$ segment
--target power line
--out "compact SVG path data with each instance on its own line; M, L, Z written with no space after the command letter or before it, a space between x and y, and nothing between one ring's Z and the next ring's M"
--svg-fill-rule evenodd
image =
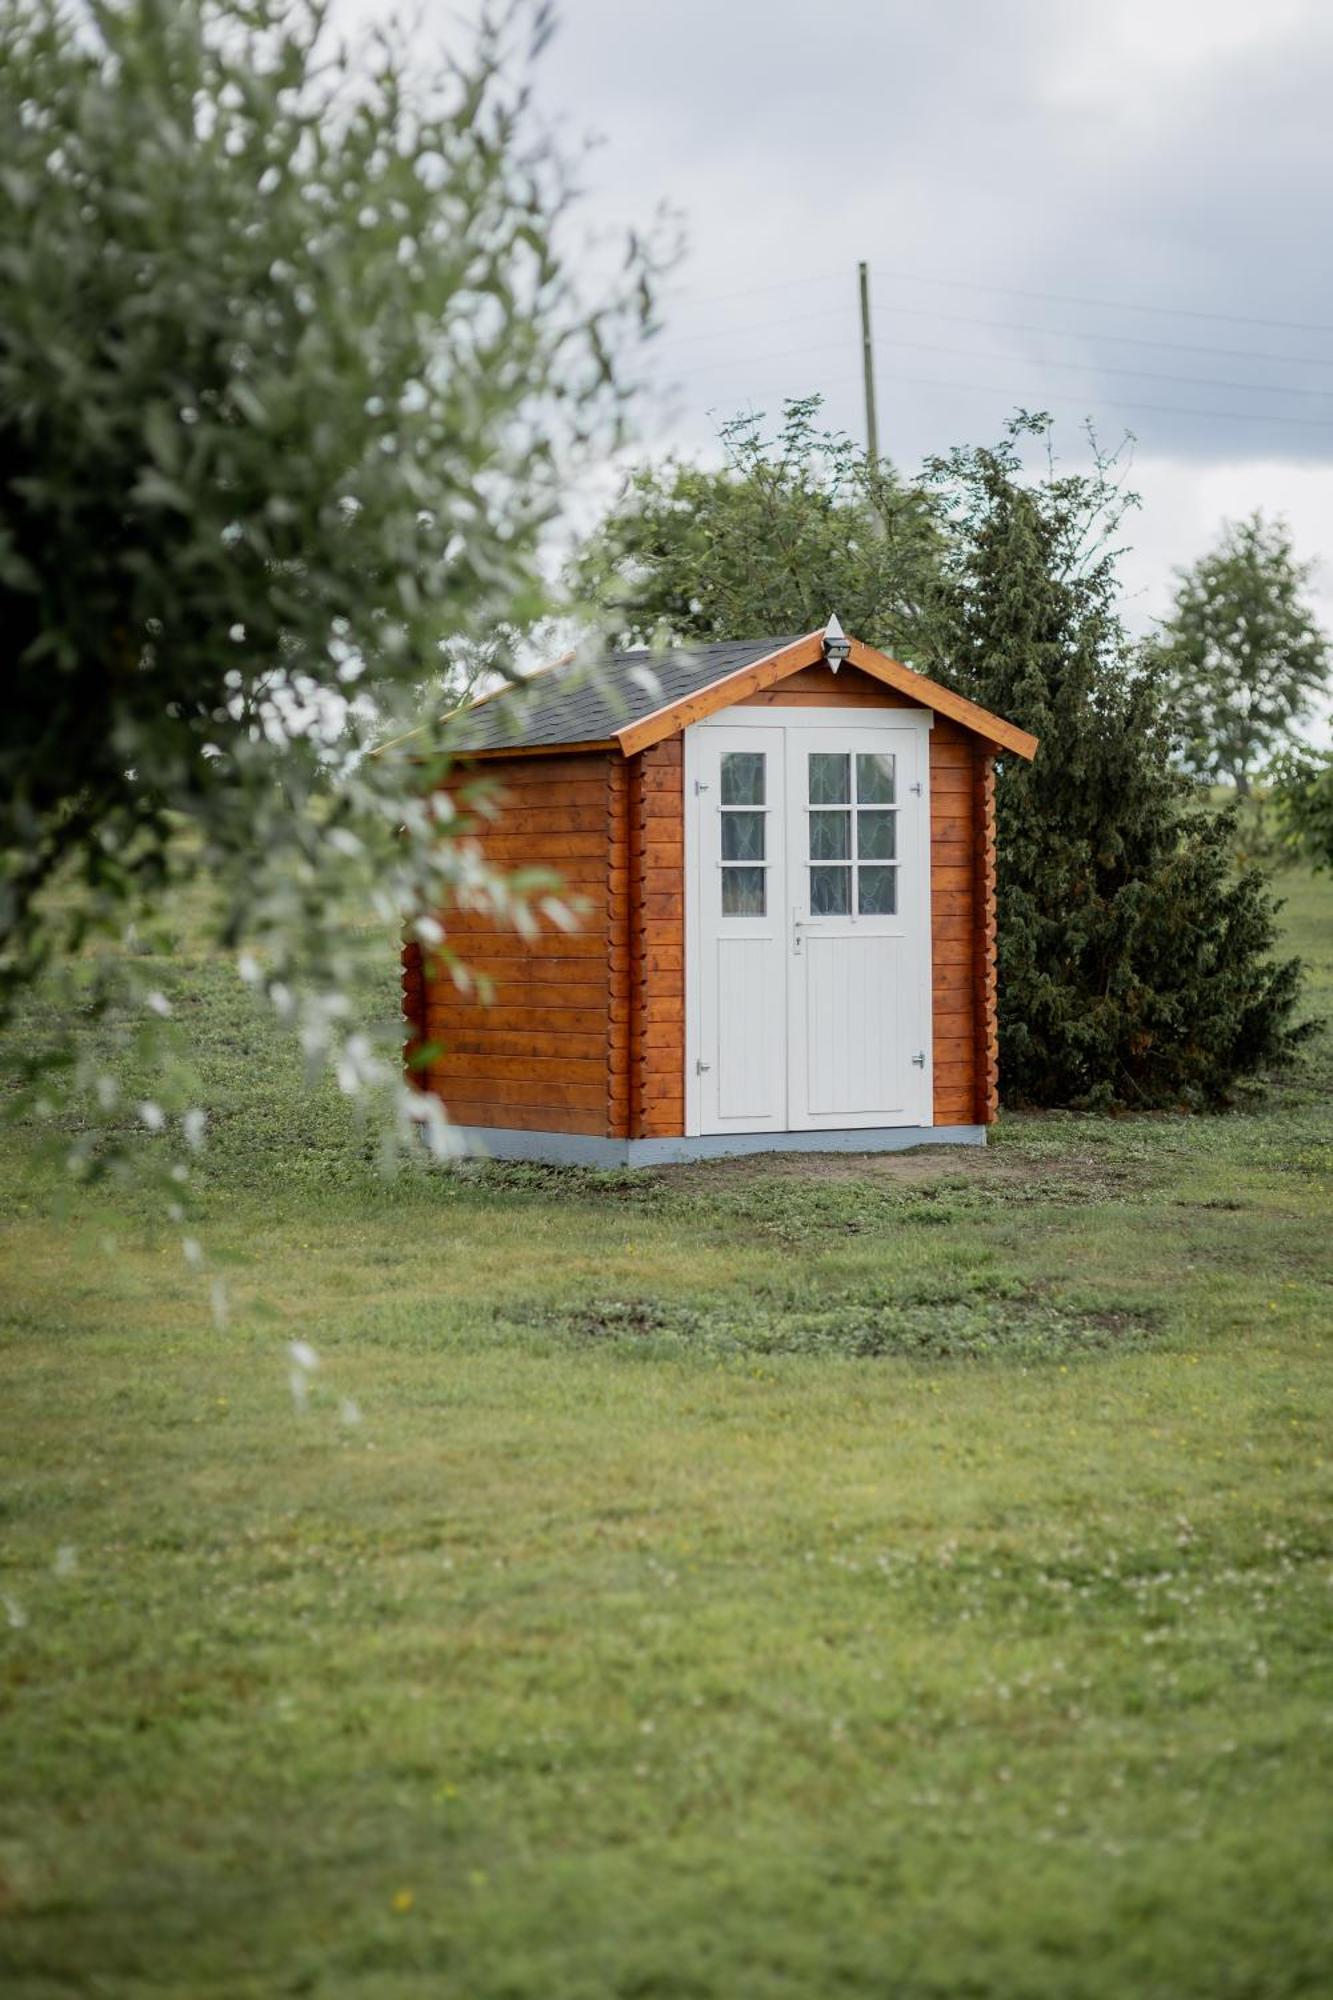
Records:
M1250 350L1111 333L1089 328L1058 328L970 314L949 313L921 307L914 308L893 303L880 308L887 315L1029 333L1057 339L1082 339L1098 343L1149 348L1165 351L1250 360L1285 366L1333 368L1333 356L1285 355L1266 350ZM737 338L772 327L772 317L760 322L749 321L740 326L679 335L670 334L653 343L655 353L708 340ZM848 317L846 306L834 306L803 314L783 314L782 326L793 326L820 320Z
M1240 422L1294 426L1304 429L1333 429L1333 420L1309 419L1278 414L1212 410L1147 402L1127 402L1097 398L1084 398L1074 392L1053 397L1043 396L1033 401L1028 407L1041 408L1052 402L1067 404L1085 410L1100 409L1161 414L1212 421ZM903 386L926 386L955 392L982 393L1013 403L1013 395L1000 384L982 384L947 378L907 376L894 373L886 379ZM861 379L858 374L824 379L823 388L843 387Z
M1193 386L1215 387L1247 393L1254 392L1308 398L1333 399L1333 389L1318 390L1305 387L1196 376L1186 377L1168 372L1099 365L1094 362L1073 362L1008 352L996 352L935 342L904 340L880 336L874 346L989 360L1017 362L1031 368L1079 372L1094 376L1113 376ZM799 359L833 350L835 343L829 342L722 362L680 372L686 375L735 371L769 361Z
M1202 354L1294 366L1333 367L1333 356L1319 357L1275 354L1268 350L1248 350L1186 342L1166 341L1149 337L1107 333L1100 330L1048 328L1027 323L985 318L973 315L940 313L921 308L893 307L888 309L908 316L960 324L973 324L1058 338L1077 338L1117 345L1129 345L1173 352Z
M891 340L882 344L919 351L942 353L973 358L1019 361L1036 368L1055 368L1063 370L1181 384L1187 386L1218 387L1230 390L1328 399L1333 396L1333 389L1319 390L1305 387L1238 381L1226 378L1186 377L1167 372L1106 366L1095 363L1063 361L1010 353L990 354L985 350L951 346L938 343Z
M885 274L902 281L923 283L943 288L998 292L1007 295L1106 310L1129 311L1159 316L1198 319L1232 324L1258 326L1279 330L1333 334L1333 324L1304 322L1211 312L1198 309L1141 304L1077 295L1066 295L1000 285L981 285L968 281L914 277L900 272L889 272Z
M899 270L885 269L884 275L898 282L1035 299L1050 303L1085 306L1103 310L1134 312L1163 317L1180 317L1221 323L1267 327L1276 330L1333 334L1333 324L1289 320L1214 312L1196 308L1157 305L1079 295L1056 294L1034 289L936 277ZM779 290L836 282L846 274L839 272L828 272L751 287L740 291L696 297L695 304L719 303Z

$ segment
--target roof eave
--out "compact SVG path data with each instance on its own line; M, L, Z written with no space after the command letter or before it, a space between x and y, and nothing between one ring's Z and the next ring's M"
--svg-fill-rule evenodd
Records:
M817 663L823 652L823 631L814 631L787 645L742 666L704 687L626 725L615 734L626 758L637 753L720 710L742 700L803 667Z
M952 720L990 743L1000 753L1012 753L1031 762L1039 746L1038 738L857 639L852 639L848 662Z
M824 658L823 633L811 633L622 728L615 736L625 756L631 756L715 713ZM850 642L849 663L875 679L953 721L989 743L998 754L1014 754L1031 761L1038 747L1037 738L854 637Z

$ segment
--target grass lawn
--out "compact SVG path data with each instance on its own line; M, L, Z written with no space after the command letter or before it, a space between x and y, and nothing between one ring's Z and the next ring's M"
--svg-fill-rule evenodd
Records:
M182 941L160 973L196 1019L218 1113L201 1191L201 1234L233 1297L229 1325L214 1327L202 1278L128 1192L70 1191L20 1136L0 1153L3 1505L0 1551L0 1990L15 1995L466 1996L466 2000L853 1995L1255 2000L1328 1993L1333 1979L1332 1044L1326 1035L1299 1074L1249 1109L1218 1119L1008 1118L987 1154L710 1166L634 1176L475 1168L380 1179L344 1106L305 1095L224 971ZM1291 938L1312 963L1311 1005L1333 1013L1333 885L1287 877ZM322 1357L304 1410L289 1390L287 1342L300 1337Z

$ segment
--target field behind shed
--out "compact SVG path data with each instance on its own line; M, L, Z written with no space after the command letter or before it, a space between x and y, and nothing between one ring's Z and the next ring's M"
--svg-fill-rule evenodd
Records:
M4 1520L0 1551L0 1981L11 1994L466 1995L470 2000L759 1995L1297 1996L1327 1991L1333 1779L1331 1040L1268 1097L1221 1119L1006 1118L987 1153L718 1165L631 1176L472 1167L384 1180L342 1100L302 1094L285 1048L259 1031L228 969L195 950L186 913L157 970L196 1025L215 1107L198 1231L232 1292L230 1324L214 1327L202 1278L131 1194L70 1189L18 1134L0 1156ZM1312 1008L1333 1008L1333 886L1284 877L1290 938L1313 962ZM392 945L366 933L366 984L395 1004ZM288 1387L291 1340L319 1353L304 1409Z

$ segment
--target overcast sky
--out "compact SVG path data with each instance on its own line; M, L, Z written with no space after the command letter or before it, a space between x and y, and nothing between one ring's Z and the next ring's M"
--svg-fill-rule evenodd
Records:
M570 147L596 136L582 169L590 223L644 225L666 203L682 220L686 254L666 287L654 370L662 392L640 412L644 448L710 450L718 420L746 406L777 411L784 396L822 392L831 423L863 434L855 266L871 265L881 448L905 470L954 443L992 439L1015 404L1052 410L1061 446L1077 460L1085 414L1109 443L1135 432L1135 482L1144 497L1125 571L1136 626L1166 607L1173 566L1198 555L1226 518L1259 506L1287 517L1303 553L1320 559L1318 598L1333 626L1333 263L1328 242L1333 173L1333 7L1323 0L694 0L564 0L559 30L538 71L537 100ZM414 0L422 59L457 31L459 12L446 0ZM341 0L344 21L384 18L375 0Z

